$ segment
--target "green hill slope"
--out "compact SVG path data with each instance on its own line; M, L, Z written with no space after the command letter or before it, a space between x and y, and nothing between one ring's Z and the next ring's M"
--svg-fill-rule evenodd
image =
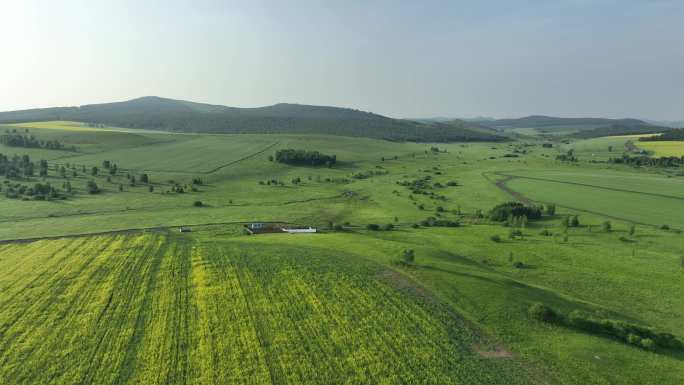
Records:
M278 104L271 106L255 108L238 108L153 97L145 97L123 102L17 111L0 113L0 123L12 123L55 120L66 120L110 125L119 127L164 130L182 132L223 133L275 133L320 134L376 138L397 141L438 142L463 141L504 141L504 137L478 129L477 125L464 122L457 125L449 123L422 123L406 120L394 119L368 112L344 108L291 104Z

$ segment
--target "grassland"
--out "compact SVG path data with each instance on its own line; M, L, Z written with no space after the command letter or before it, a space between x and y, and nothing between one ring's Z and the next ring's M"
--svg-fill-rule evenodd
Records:
M684 201L684 180L680 178L672 178L660 175L602 171L521 171L509 173L517 178L505 182L509 187L534 201L558 204L575 210L598 213L605 216L632 222L657 226L664 225L684 227L684 218L680 208Z
M684 291L680 261L684 244L680 235L684 179L672 173L589 162L585 156L572 165L553 160L562 149L541 147L536 141L495 144L437 144L442 152L430 152L431 145L344 137L277 135L185 135L158 133L65 129L49 125L28 130L38 136L55 135L79 148L77 153L41 150L34 155L56 165L101 166L103 159L119 163L122 171L108 182L105 175L68 177L77 192L69 199L50 202L0 199L0 368L0 378L14 384L298 383L611 384L677 384L684 383L683 352L671 350L646 351L612 339L530 319L526 308L538 301L567 313L577 309L599 317L639 323L683 337ZM519 229L525 237L507 238L510 229L476 215L512 197L494 183L512 175L506 186L530 199L557 204L557 213ZM240 224L257 221L287 222L324 228L348 222L343 230L303 236L282 235L244 236ZM266 159L278 148L302 148L337 155L340 164L333 168L290 167ZM411 227L429 216L462 222L457 228ZM396 182L430 177L429 194L416 194ZM196 176L205 182L183 194L168 192L172 183L188 184ZM146 184L129 185L124 174L149 173L154 191ZM404 249L416 250L416 265L406 268L396 263ZM580 214L581 227L563 229L563 217ZM83 192L86 181L95 180L103 191L93 196ZM394 231L367 231L368 223L395 224ZM607 147L593 139L571 143L578 148ZM45 180L57 186L64 180L51 169ZM192 225L192 234L176 234L178 225ZM370 171L382 172L359 180L353 174ZM612 232L598 230L605 220L612 220ZM24 148L3 148L0 152L22 154ZM522 261L524 268L514 268L512 261ZM26 242L18 239L56 237ZM283 184L259 183L274 179Z

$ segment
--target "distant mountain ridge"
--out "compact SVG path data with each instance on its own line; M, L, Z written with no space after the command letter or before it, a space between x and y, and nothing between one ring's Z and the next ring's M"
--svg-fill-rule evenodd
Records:
M0 112L0 123L13 123L37 121L64 120L103 124L120 127L203 133L260 133L323 134L384 139L398 141L437 142L464 141L504 141L505 137L484 130L478 125L465 122L444 122L424 123L407 120L394 119L369 112L345 108L282 103L270 106L253 108L239 108L149 96L122 102L84 105L79 107L60 107L4 112Z
M500 119L493 121L480 123L493 128L505 131L520 128L533 128L543 133L553 134L560 132L570 133L574 136L586 138L604 136L635 134L642 134L666 131L671 128L665 127L641 120L628 118L622 119L596 118L565 118L537 115L514 119Z

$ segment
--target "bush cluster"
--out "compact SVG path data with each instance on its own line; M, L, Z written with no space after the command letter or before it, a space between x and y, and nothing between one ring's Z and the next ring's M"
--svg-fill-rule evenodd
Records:
M579 311L574 311L565 316L545 305L540 303L535 303L528 308L528 313L531 318L541 321L557 323L564 326L573 328L594 334L605 335L622 341L629 344L648 350L654 350L658 347L679 349L684 348L684 344L673 335L669 333L657 331L652 328L617 320L607 319L598 319Z

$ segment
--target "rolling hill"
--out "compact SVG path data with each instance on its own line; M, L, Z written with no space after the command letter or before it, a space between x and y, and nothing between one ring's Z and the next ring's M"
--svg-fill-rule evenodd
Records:
M464 122L428 123L394 119L368 112L344 108L283 103L259 108L239 108L206 104L149 96L122 102L86 105L78 107L62 107L4 112L0 113L0 123L14 123L38 121L66 120L115 126L119 127L202 133L273 133L322 134L383 139L394 141L439 142L466 141L502 141L507 138L482 129L477 125Z
M550 134L561 133L571 133L581 137L591 137L659 132L669 129L664 127L637 119L618 119L596 118L565 118L535 115L516 119L501 119L484 123L488 126L496 129L505 130L512 130L522 128L532 128L542 133Z

